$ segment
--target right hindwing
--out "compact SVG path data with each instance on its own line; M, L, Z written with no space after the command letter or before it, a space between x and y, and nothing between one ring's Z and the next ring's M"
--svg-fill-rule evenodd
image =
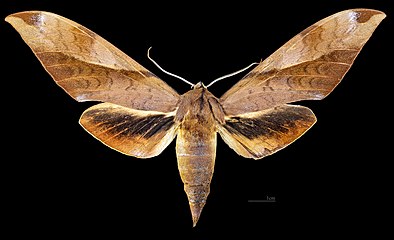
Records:
M286 105L267 110L251 113L242 114L225 118L226 122L224 125L219 125L218 132L226 143L241 156L248 158L259 159L271 154L287 146L298 138L316 122L316 118L311 110L303 106Z

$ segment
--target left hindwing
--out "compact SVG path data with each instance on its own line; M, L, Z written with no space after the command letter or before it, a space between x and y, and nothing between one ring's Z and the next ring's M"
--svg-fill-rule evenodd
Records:
M127 155L142 158L147 158L157 156L169 145L176 135L178 124L174 122L174 112L166 113L150 111L142 111L136 110L109 103L102 103L89 108L82 115L80 119L80 124L92 135L106 145Z
M218 132L226 143L241 156L248 158L260 159L277 151L285 147L297 139L313 125L316 121L316 117L310 109L302 106L290 105L283 105L281 106L262 111L231 116L226 117L226 123L223 125L218 125Z

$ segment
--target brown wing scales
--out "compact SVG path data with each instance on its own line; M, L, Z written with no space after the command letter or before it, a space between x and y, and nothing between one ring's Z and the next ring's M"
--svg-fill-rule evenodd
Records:
M249 158L259 159L271 154L285 147L296 140L310 128L311 128L316 121L316 118L311 110L305 107L289 105L281 106L258 112L243 114L226 118L226 124L219 126L218 132L226 143L240 155Z
M169 112L174 111L179 98L178 94L168 85L142 66L105 40L93 32L73 21L52 13L38 11L18 12L5 18L21 35L24 40L32 50L45 68L55 81L61 87L71 96L78 101L98 101L109 102L127 107L141 110Z
M297 35L260 64L223 95L220 100L227 115L234 115L263 110L286 103L302 100L319 100L328 95L337 85L352 65L354 60L375 29L384 18L385 14L379 11L368 9L354 9L340 12L318 22Z
M102 103L89 108L81 115L80 123L86 130L103 143L108 146L127 155L142 158L146 158L156 156L162 152L175 137L178 124L174 123L174 113L166 113L143 111L134 110L110 103Z

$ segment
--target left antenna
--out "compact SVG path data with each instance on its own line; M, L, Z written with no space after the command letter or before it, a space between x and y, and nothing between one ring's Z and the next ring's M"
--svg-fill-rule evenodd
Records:
M153 48L151 47L150 46L147 52L147 55L148 59L152 61L160 70L169 75L179 79L192 86L193 88L194 86L194 84L193 84L182 77L179 76L170 72L169 72L161 67L159 64L150 57L150 50Z

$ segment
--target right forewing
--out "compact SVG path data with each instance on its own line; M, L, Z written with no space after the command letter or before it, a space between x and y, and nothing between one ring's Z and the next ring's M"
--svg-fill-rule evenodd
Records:
M303 100L319 100L328 95L337 85L352 65L354 60L375 29L384 18L385 14L379 11L368 9L353 9L340 12L324 19L306 29L285 44L260 64L224 94L220 99L222 105L227 115L233 115L262 110L288 103Z

